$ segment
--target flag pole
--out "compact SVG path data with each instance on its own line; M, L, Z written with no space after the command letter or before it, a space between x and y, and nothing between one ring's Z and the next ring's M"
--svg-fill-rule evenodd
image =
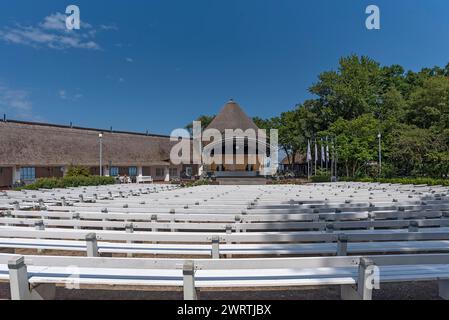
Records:
M320 142L321 155L320 160L321 160L320 163L320 167L322 171L323 168L323 159L324 151L323 144L323 140L321 137Z
M330 152L331 158L330 165L331 173L331 177L335 176L334 175L333 171L334 169L334 156L333 141L331 137L331 145Z
M310 180L310 166L311 154L310 143L310 139L308 140L307 149L307 153L306 157L307 163L307 170L308 180Z
M315 154L314 163L314 175L317 175L317 152L318 154L317 149L318 151L317 146L317 141L315 136L314 149Z

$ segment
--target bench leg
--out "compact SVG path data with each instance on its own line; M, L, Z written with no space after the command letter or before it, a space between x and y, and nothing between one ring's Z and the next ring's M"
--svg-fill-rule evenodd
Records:
M194 269L194 265L192 261L186 261L183 267L183 288L184 300L197 300L197 295L195 285Z
M442 299L449 300L449 279L441 279L438 281L439 289L439 295Z
M378 267L374 265L373 260L365 258L361 258L359 268L358 278L357 285L357 290L359 295L362 300L372 300L372 293L374 288L379 289L378 283L379 279Z
M24 262L24 257L20 256L12 259L8 262L10 288L11 300L31 300L30 290L29 286L27 268L26 264Z
M341 285L341 298L344 300L372 300L372 295L373 289L379 289L379 273L378 269L374 264L371 259L361 258L359 266L357 284L357 289L351 285Z

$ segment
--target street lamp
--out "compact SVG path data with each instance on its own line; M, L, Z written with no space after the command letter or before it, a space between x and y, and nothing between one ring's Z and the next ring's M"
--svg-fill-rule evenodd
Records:
M378 107L378 113L379 129L377 137L378 139L378 177L380 180L382 169L382 156L381 151L382 153L381 146L381 140L382 136L381 134L382 116L382 109L383 99L381 96L377 96L376 102Z
M99 137L100 149L100 168L99 166L100 172L100 176L103 176L102 159L102 143L103 133L99 133Z
M382 158L381 140L382 135L381 134L379 131L377 138L378 137L378 166L378 171L379 179L381 176Z

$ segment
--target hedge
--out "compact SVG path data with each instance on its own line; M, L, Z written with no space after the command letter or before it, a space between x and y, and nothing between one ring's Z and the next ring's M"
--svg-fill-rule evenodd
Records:
M317 176L312 176L311 179L312 182L317 183L331 182L331 176L329 175L315 175Z
M402 184L425 185L436 185L449 186L449 179L439 179L420 177L422 178L382 178L378 179L372 178L340 178L339 181L368 182L393 183L394 184Z
M38 178L34 183L21 187L15 189L18 190L24 190L22 189L31 190L44 189L63 188L85 186L93 186L115 184L115 177L90 176L86 177L82 176L78 176L76 177L49 178Z
M199 180L193 181L189 181L181 184L182 187L193 187L198 186L214 184L212 182L206 179L201 179Z

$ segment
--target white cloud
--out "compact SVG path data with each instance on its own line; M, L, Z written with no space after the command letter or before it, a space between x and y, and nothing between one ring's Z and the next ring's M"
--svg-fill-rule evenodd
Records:
M8 117L23 119L34 120L38 120L39 118L33 115L33 106L29 96L30 95L28 91L19 89L14 89L0 83L0 112L7 114Z
M118 27L114 25L106 25L102 24L101 26L100 24L100 27L102 30L111 31L109 30L116 31L118 30Z
M0 39L8 43L19 44L29 46L36 48L44 47L61 50L73 48L78 49L97 50L101 49L100 45L95 41L96 31L91 24L81 21L81 30L67 30L65 22L66 16L61 13L56 13L45 17L43 21L33 26L27 26L17 25L13 27L5 27L0 30ZM101 28L103 31L108 29Z
M65 23L66 17L64 14L60 13L56 13L51 15L44 18L44 22L40 24L42 28L50 30L66 31L66 25Z
M59 97L64 100L67 99L67 95L65 90L59 90Z
M130 63L132 63L134 60L133 59L128 57L127 59L126 57L126 61Z
M60 99L65 100L74 101L79 99L83 97L83 93L82 95L79 91L78 93L78 88L76 93L70 93L66 90L64 89L62 89L58 91L58 96L59 94Z

